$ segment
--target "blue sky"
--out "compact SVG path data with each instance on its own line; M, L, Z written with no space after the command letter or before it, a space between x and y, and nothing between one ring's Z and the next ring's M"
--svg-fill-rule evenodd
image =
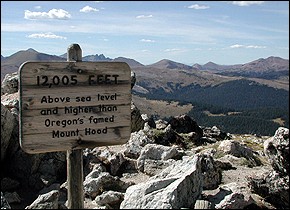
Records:
M278 56L289 60L289 1L70 1L1 1L1 56L9 56L21 50L32 48L40 52L55 55L60 55L66 53L67 47L73 43L78 43L82 49L83 56L89 55L102 54L109 58L125 57L134 59L145 65L151 64L163 59L168 59L190 65L195 63L204 64L210 61L219 64L228 65L246 63L261 58L266 58L270 56Z

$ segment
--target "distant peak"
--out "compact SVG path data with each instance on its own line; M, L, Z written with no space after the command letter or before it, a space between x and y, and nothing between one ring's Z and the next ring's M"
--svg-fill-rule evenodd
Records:
M30 48L26 50L28 51L26 52L34 52L39 53L37 51L32 48Z
M218 65L216 63L209 61L211 62L209 62L204 65Z

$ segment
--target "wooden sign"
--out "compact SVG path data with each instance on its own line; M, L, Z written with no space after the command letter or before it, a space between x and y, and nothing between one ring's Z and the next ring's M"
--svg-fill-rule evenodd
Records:
M26 62L19 68L20 94L20 144L23 150L28 153L39 153L70 150L103 146L123 144L129 140L131 132L131 71L129 66L123 62Z

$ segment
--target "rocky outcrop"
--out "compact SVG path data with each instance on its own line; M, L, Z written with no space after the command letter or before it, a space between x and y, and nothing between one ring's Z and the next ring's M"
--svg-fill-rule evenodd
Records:
M285 209L289 208L289 129L281 127L276 130L276 131L274 136L265 141L264 145L264 149L265 153L269 159L273 170L260 176L249 177L249 184L253 192L258 194L265 198L265 200L279 208Z

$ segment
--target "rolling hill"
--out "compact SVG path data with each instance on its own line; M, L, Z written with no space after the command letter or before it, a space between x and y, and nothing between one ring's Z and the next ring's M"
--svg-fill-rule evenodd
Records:
M40 53L31 48L27 49L29 50L23 50L15 53L8 57L4 57L4 59L1 59L1 81L2 81L5 75L9 73L17 72L21 64L27 61L64 61L67 59L59 56Z
M283 59L279 57L269 56L271 57L265 58L267 59L261 58L248 63L243 64L231 65L219 65L212 62L209 62L204 65L195 64L194 67L200 70L205 70L213 72L222 75L233 76L252 77L257 78L268 79L272 80L275 79L279 79L280 77L289 76L289 60Z

